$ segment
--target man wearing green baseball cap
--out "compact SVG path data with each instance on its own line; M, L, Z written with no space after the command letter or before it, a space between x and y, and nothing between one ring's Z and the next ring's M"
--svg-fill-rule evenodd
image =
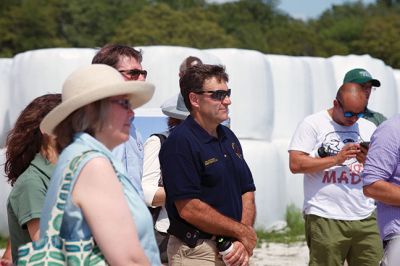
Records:
M356 68L351 70L346 73L344 78L343 83L357 83L362 86L368 101L370 96L373 87L380 87L381 84L379 80L373 78L370 73L366 70L361 68ZM372 122L377 126L387 119L384 115L378 112L373 111L367 108L366 109L364 114L364 118Z

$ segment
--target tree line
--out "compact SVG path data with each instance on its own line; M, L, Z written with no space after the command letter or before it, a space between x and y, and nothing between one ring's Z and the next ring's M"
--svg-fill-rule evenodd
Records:
M364 4L360 1L333 6L315 19L303 20L294 18L278 9L279 0L242 0L220 4L210 3L203 0L28 0L0 0L0 57L10 57L20 52L33 49L57 47L98 47L108 43L120 43L136 46L161 45L174 45L194 47L202 49L231 47L256 50L268 54L282 54L298 56L313 56L328 57L334 55L367 54L380 59L394 68L400 68L400 0L378 0L371 4Z

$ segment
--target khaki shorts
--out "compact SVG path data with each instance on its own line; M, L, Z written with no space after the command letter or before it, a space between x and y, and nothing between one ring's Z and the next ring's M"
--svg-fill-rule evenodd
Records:
M188 247L186 244L174 236L170 234L167 250L169 265L174 266L206 266L210 265L223 266L225 265L217 251L216 246L215 240L205 239L199 240L197 246L193 248Z
M365 219L356 221L349 221L329 219L313 215L305 215L305 227L307 244L310 251L310 266L317 265L331 266L342 265L346 259L349 266L363 265L364 266L375 266L379 264L383 254L382 242L380 238L375 216L374 214Z

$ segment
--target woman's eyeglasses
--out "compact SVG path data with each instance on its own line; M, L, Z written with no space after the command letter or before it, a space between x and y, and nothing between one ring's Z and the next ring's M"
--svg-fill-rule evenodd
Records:
M348 118L352 117L357 116L357 118L361 118L364 117L365 113L365 109L364 111L359 113L355 113L350 111L345 111L347 112L344 111L343 106L340 100L338 99L336 99L340 106L343 111L343 113L344 117Z
M136 69L132 69L130 70L119 70L119 72L129 77L130 80L138 80L141 74L146 80L147 75L147 71L145 70Z
M110 100L111 103L117 104L121 106L123 108L127 110L132 109L132 107L131 102L127 99L117 99L115 100Z
M193 93L199 94L203 94L208 93L210 94L210 98L216 100L221 101L225 99L226 97L230 97L231 93L231 89L227 89L229 90L224 90L206 91L198 91Z

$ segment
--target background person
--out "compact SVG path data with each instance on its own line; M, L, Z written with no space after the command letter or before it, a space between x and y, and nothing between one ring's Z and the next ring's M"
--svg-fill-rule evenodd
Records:
M203 64L203 62L198 57L192 56L188 56L181 64L179 70L179 77L182 77L186 70L190 67L196 65ZM228 118L221 123L223 125L229 127L231 122L229 115Z
M71 161L79 162L72 175L71 190L66 199L66 204L60 234L65 240L89 239L92 235L109 265L160 265L160 260L152 226L152 219L138 192L126 175L125 170L121 162L112 155L111 150L120 144L128 140L129 136L131 120L134 114L132 110L144 104L151 99L154 92L154 86L146 82L132 81L125 81L117 70L106 65L95 64L74 71L64 82L62 94L63 102L45 117L41 124L43 132L56 135L57 147L61 153L51 180L50 186L46 197L40 224L41 238L46 234L51 213L57 199L59 187L62 181L64 170L69 167Z
M129 46L116 44L108 44L103 47L97 52L92 61L92 64L105 64L111 66L120 72L124 80L128 81L132 80L145 81L147 76L147 71L142 69L141 63L142 61L142 53L139 51ZM141 181L143 173L143 159L144 155L143 150L143 144L141 135L139 131L135 126L132 118L129 139L125 142L119 145L112 151L114 155L122 161L129 177L138 191L141 198L144 199L143 190L141 186Z
M382 255L382 247L374 214L375 206L373 200L364 196L362 189L361 174L365 157L359 148L360 142L369 140L376 127L373 123L362 118L367 104L367 98L360 84L354 83L345 83L339 88L336 98L333 102L333 107L306 117L298 126L289 146L289 168L294 173L304 173L304 204L303 211L305 218L305 227L307 244L310 251L310 260L309 265L342 265L346 259L349 266L364 265L378 265Z
M380 233L384 248L384 255L380 266L398 265L400 261L400 166L400 115L397 115L383 123L378 127L372 136L369 150L362 175L363 185L363 190L365 195L375 199L377 203L377 217Z
M182 62L179 68L179 77L181 78L187 69L192 66L200 64L204 64L203 63L198 57L192 56L188 56L190 57L185 58Z
M47 134L43 134L40 130L40 124L43 118L55 107L61 102L61 94L48 94L36 98L23 110L17 119L14 127L8 135L6 142L6 159L4 167L6 176L12 187L7 203L7 210L9 231L9 235L12 253L12 261L17 262L18 256L18 247L29 242L39 240L39 222L44 200L52 172L57 159L57 153L54 146L54 139Z
M200 64L187 69L180 79L181 92L186 106L190 114L185 120L173 130L161 148L160 155L160 161L167 199L167 208L170 224L168 231L171 235L168 244L168 258L170 265L225 265L218 253L213 235L220 235L233 238L233 250L225 258L227 263L233 265L247 265L256 243L256 235L253 226L255 215L255 209L254 196L255 186L250 170L245 162L239 140L230 129L219 124L228 118L228 107L231 103L230 97L230 90L227 85L228 77L223 66Z
M343 83L351 83L351 82L360 84L362 86L363 90L366 95L368 102L370 97L373 87L380 87L381 85L380 81L376 79L372 78L370 73L364 69L356 68L351 70L346 73L344 78ZM370 110L367 105L363 118L368 120L372 122L377 126L387 119L384 115L378 112Z
M175 105L162 105L162 111L168 118L168 131L156 134L149 137L144 144L144 161L142 185L147 206L154 208L153 213L153 219L155 219L155 234L160 253L162 263L168 263L167 247L169 236L167 232L169 225L168 215L165 206L166 196L163 184L159 158L159 153L163 143L173 129L183 121L189 114L182 97L179 92Z

